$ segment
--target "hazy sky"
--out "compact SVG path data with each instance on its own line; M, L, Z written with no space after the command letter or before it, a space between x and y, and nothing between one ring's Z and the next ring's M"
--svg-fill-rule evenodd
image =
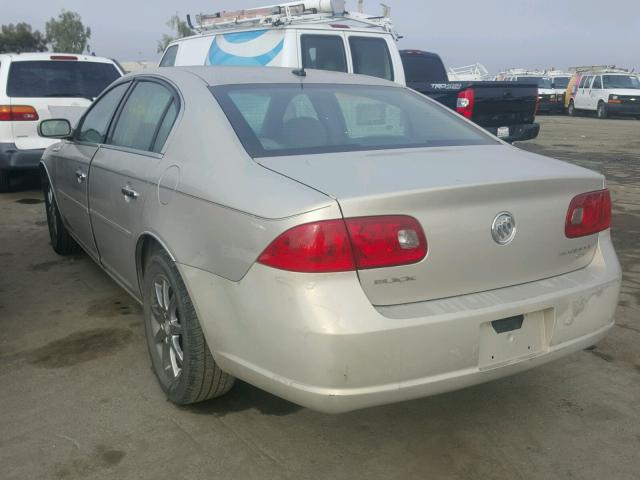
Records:
M484 64L493 72L510 67L562 68L576 65L595 64L615 64L622 67L640 68L640 13L637 0L462 0L456 1L384 0L392 9L392 15L397 29L404 38L400 43L401 48L418 48L439 53L447 66L458 66L479 62ZM0 0L0 24L24 21L43 31L46 20L64 9L78 12L93 32L90 44L96 54L116 58L121 61L142 60L157 60L156 45L163 33L169 33L165 21L177 11L183 17L188 13L211 12L271 4L271 0L172 0L149 0L145 2L132 0ZM374 14L380 13L379 0L365 0L366 12ZM347 0L347 8L354 8L357 0Z

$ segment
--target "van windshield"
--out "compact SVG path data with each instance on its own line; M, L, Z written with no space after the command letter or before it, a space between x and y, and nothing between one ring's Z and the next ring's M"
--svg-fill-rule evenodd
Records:
M640 80L638 77L631 75L603 75L604 88L612 89L616 88L621 89L640 89Z
M381 86L329 84L248 84L211 87L212 92L224 111L244 147L252 157L260 157L422 147L496 144L496 140L443 107L405 88Z
M114 64L93 62L67 61L48 61L17 61L11 63L7 86L7 96L12 97L43 98L52 97L85 98L93 99L99 95L105 87L121 76Z
M568 86L570 79L570 77L555 77L554 79L553 77L553 82L554 88L559 89L566 89Z
M544 88L549 89L553 88L551 79L546 77L526 76L528 77L518 77L517 80L518 83L522 83L537 84L539 88Z

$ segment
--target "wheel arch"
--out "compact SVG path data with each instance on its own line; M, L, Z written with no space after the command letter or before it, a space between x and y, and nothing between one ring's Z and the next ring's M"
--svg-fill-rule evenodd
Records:
M139 235L136 245L135 254L135 258L138 281L138 287L142 296L143 288L144 268L148 254L155 248L163 250L168 254L172 261L176 262L176 257L172 251L162 239L155 233L149 231L145 231Z

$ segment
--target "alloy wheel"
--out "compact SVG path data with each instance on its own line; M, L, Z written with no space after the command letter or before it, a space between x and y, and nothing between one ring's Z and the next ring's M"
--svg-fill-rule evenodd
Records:
M176 292L166 276L159 274L153 279L154 293L151 308L153 335L155 346L155 352L160 360L163 371L169 380L173 381L179 377L182 371L184 356L182 338L183 330L180 321Z

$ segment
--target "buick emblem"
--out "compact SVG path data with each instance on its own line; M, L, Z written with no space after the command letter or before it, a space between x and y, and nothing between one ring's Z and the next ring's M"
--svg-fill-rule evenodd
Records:
M516 223L512 214L508 212L500 212L495 218L492 224L491 231L494 241L500 245L505 245L511 242L515 236L516 232Z

